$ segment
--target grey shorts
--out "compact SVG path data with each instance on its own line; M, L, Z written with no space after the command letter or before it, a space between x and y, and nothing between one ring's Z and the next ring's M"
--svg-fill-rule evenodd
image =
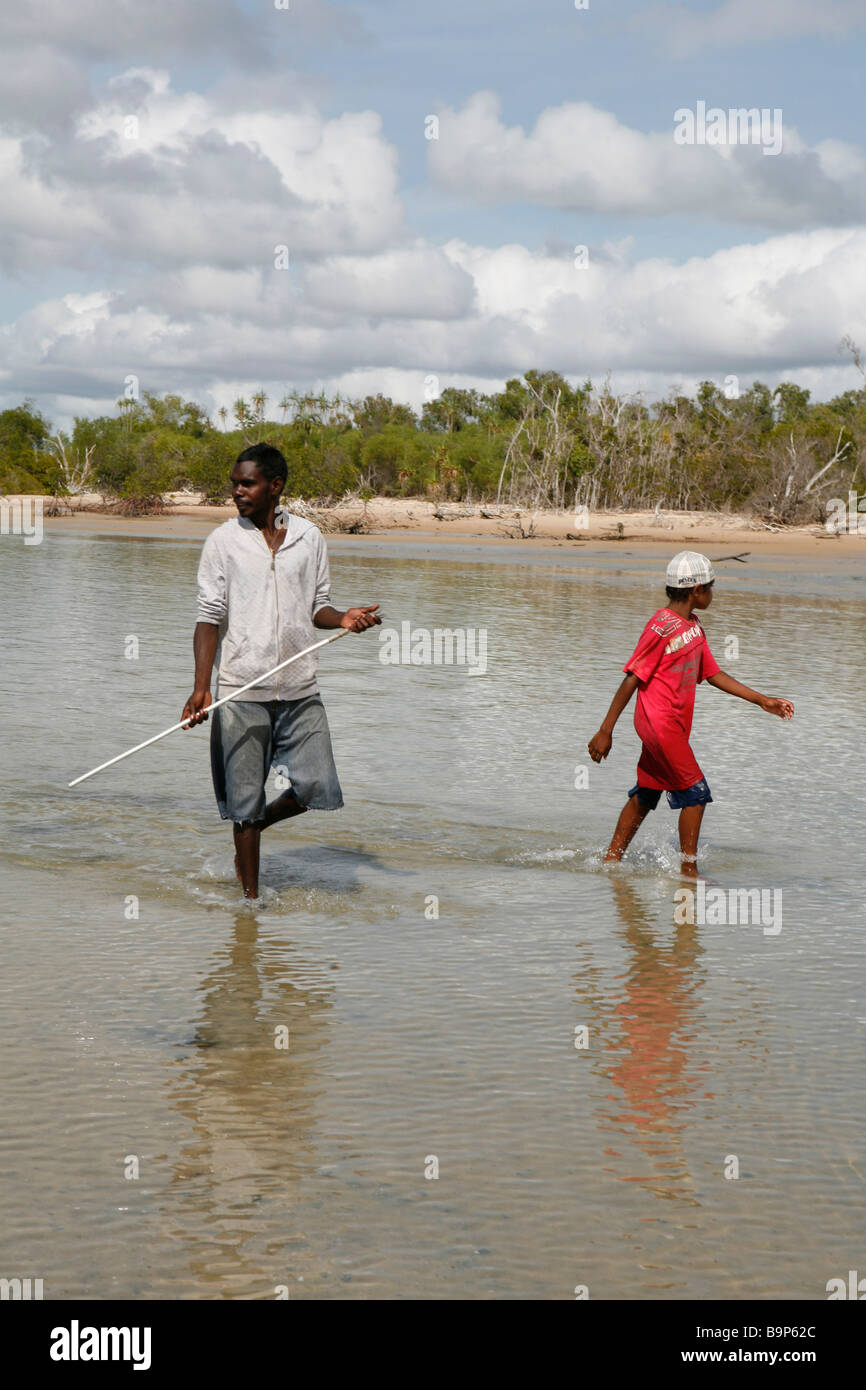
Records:
M317 693L298 700L261 702L234 700L222 706L213 713L210 746L214 790L222 818L238 823L263 819L266 805L265 784L271 766L287 779L299 803L312 810L337 810L344 804L332 750L328 723L321 698Z

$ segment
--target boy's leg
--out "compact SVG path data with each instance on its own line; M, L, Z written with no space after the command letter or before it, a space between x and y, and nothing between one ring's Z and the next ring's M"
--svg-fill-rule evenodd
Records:
M621 812L611 841L603 862L618 862L648 813L653 807L649 804L641 804L636 788Z
M681 854L681 873L685 876L697 878L697 850L700 828L706 803L683 807L680 813L678 825Z

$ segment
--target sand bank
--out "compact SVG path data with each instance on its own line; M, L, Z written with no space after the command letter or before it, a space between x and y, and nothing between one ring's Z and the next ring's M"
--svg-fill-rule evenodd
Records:
M741 515L698 512L650 511L596 512L578 520L572 511L517 511L511 508L450 503L437 504L423 499L375 498L368 502L347 502L315 513L331 540L339 540L340 533L380 540L434 539L439 543L457 542L523 549L546 548L578 549L586 544L614 549L624 543L652 550L671 551L684 548L722 550L725 555L740 553L786 556L866 557L866 532L835 534L818 525L777 529ZM183 540L201 538L236 513L233 504L218 506L200 505L177 498L162 515L129 519L86 509L44 519L45 533L59 531Z

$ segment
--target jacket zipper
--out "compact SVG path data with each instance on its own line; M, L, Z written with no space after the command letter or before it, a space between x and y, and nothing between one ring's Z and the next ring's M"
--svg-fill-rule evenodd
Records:
M275 566L276 552L271 552L271 565L274 589L275 619L275 644L277 655L277 660L275 664L279 664L280 658L279 635L279 613L278 588L276 579ZM279 700L279 672L276 676L275 695L275 699Z
M269 553L274 589L274 629L275 649L277 656L275 664L279 664L280 658L279 635L279 613L278 590L275 569L276 552L273 551L259 530L259 536ZM279 700L279 673L275 678L275 698Z

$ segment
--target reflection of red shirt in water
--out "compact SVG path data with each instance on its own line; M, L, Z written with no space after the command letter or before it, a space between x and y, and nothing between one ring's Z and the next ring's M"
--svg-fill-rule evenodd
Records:
M718 673L720 669L712 656L702 627L695 614L687 620L665 608L655 613L646 625L633 655L623 669L635 675L639 680L634 726L644 745L638 765L638 784L654 789L683 790L704 778L688 742L692 723L696 684Z

